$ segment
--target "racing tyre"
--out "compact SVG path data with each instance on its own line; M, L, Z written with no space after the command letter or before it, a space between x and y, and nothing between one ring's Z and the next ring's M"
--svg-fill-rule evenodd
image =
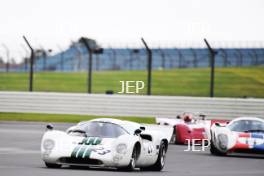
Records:
M176 136L176 126L177 125L173 126L173 132L170 142L174 144L176 144L176 139L177 141Z
M149 167L141 168L141 170L146 171L161 171L163 168L165 164L166 152L166 143L165 145L164 141L162 141L160 146L158 158L155 164Z
M174 144L181 145L185 144L184 143L183 141L182 143L180 136L181 136L181 132L178 126L178 129L176 125L175 127L175 140Z
M49 168L60 168L61 166L62 165L50 163L45 162L46 167Z
M177 130L177 126L175 125L174 129L175 139L174 144L180 144L179 140L177 136L179 136L179 130Z
M210 150L211 154L218 156L225 156L226 154L218 150L215 146L212 140L210 142Z
M130 162L128 166L120 168L118 168L118 170L123 171L131 171L135 170L135 166L136 160L138 157L138 153L136 147L136 145L133 150Z

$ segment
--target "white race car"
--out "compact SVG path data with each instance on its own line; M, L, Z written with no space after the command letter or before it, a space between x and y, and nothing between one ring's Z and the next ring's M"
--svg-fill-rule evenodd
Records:
M228 125L223 125L216 123L212 126L211 131L211 141L210 150L212 154L217 155L225 155L229 153L235 152L252 153L264 153L264 120L259 118L251 117L242 117L232 120Z
M43 136L41 144L41 156L47 167L52 168L58 168L63 165L76 166L105 167L110 167L125 170L133 170L138 167L142 170L146 170L161 171L165 164L165 159L168 146L168 141L164 135L157 131L149 129L137 123L121 120L106 118L102 119L96 119L79 123L75 126L69 128L66 132L62 131L54 130L51 125L47 125L47 130Z

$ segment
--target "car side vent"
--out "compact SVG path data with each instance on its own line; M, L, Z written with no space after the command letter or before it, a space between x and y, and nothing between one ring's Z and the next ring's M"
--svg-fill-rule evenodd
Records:
M145 134L141 134L141 136L140 134L141 138L147 140L152 141L152 136Z

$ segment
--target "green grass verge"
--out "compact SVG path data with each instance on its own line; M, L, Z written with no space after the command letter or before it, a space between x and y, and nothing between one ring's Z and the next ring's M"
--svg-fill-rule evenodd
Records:
M0 121L32 121L51 122L63 122L76 123L82 121L89 120L97 118L113 118L117 119L133 121L134 122L151 124L155 123L155 118L147 117L117 117L103 116L83 115L74 115L54 114L50 114L30 113L14 113L4 112L0 112Z
M152 95L165 95L188 96L209 96L210 72L210 68L189 68L187 69L157 70L153 71L152 78ZM215 97L241 97L245 96L252 97L264 98L264 67L258 67L228 68L216 68L215 77ZM54 72L39 72L34 75L34 91L55 92L87 92L87 73L83 72L66 73ZM119 81L128 80L140 80L145 82L145 89L140 91L140 94L145 94L147 85L146 79L147 75L146 71L102 71L98 72L93 72L93 78L92 93L105 93L106 90L112 90L116 93L121 90L121 85ZM9 91L28 91L28 73L0 73L0 90Z

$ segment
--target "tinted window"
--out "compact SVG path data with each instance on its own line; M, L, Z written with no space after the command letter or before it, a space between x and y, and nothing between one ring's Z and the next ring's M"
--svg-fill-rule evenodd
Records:
M252 120L239 120L234 122L229 125L228 124L228 128L232 131L243 132L249 132L260 131L264 131L264 123L262 121Z
M89 123L81 124L80 127L84 132L85 130L86 135L89 136L103 137L108 138L116 138L124 134L126 134L126 131L121 127L115 124L103 122L87 122Z

